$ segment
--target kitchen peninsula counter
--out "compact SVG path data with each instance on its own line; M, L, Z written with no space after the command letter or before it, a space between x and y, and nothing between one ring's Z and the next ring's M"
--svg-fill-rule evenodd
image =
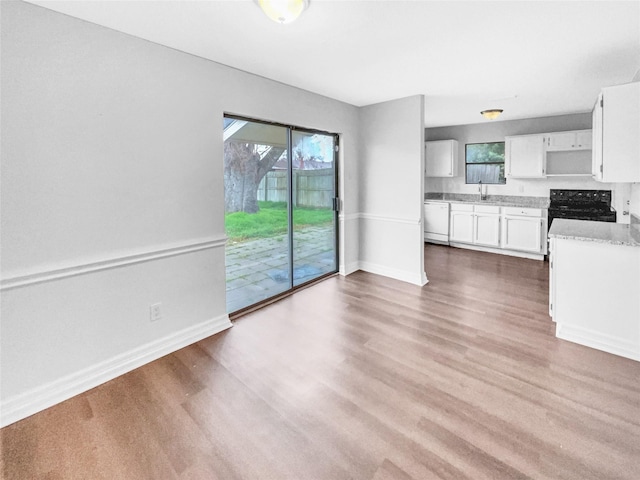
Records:
M554 219L549 233L550 243L550 314L556 323L556 337L635 360L640 362L640 270L640 242L637 234L638 218L632 214L631 225L580 220Z
M558 218L554 219L548 234L549 238L572 240L588 241L614 245L619 245L640 247L640 242L632 226L628 224L581 220L565 219Z

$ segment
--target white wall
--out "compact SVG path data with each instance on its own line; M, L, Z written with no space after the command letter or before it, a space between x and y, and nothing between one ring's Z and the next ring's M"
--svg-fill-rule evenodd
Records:
M475 124L427 129L425 133L425 141L452 139L459 140L459 152L458 159L460 176L453 178L427 178L425 187L427 192L477 193L477 185L465 185L465 144L470 143L495 142L503 141L507 136L587 129L591 128L591 113L567 115L508 121L498 121ZM629 184L613 184L597 182L588 177L549 177L545 179L507 179L506 185L487 185L487 194L492 195L512 195L549 197L549 189L594 189L613 190L613 205L618 213L618 222L628 223L629 216L622 215L621 211L628 210L626 203L631 193Z
M168 352L228 327L225 303L222 134L222 115L226 112L339 133L341 137L340 188L344 210L340 224L341 272L358 263L358 108L230 68L22 2L2 2L2 70L2 204L1 405L3 425L30 414ZM163 319L149 322L149 304L162 302Z
M424 148L424 99L421 95L364 107L360 110L361 178L360 201L361 208L360 221L360 269L421 285L425 284L422 216Z

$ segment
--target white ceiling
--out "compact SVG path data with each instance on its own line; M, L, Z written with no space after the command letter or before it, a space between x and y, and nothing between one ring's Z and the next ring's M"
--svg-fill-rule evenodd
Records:
M283 26L269 20L252 0L202 1L78 1L32 0L36 4L227 65L359 106L420 94L425 94L425 123L429 127L483 122L478 111L489 108L504 108L500 121L590 111L601 87L630 82L640 67L640 1L418 1L351 1L311 0L309 9L294 23Z

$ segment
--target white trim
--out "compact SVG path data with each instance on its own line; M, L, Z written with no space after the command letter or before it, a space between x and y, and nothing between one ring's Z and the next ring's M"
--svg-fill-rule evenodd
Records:
M537 254L506 249L499 248L495 248L472 244L454 242L450 240L449 246L456 248L460 248L472 250L498 254L530 259L541 261L543 261L545 257L543 254Z
M609 335L593 330L573 325L569 325L561 323L556 323L556 337L565 340L610 353L634 360L640 361L640 345L625 339Z
M420 224L422 219L420 218L415 219L405 218L391 217L373 214L365 213L360 213L359 216L361 219L370 220L381 221L395 223L415 225Z
M344 222L345 221L350 221L357 220L361 217L359 213L345 214L341 213L339 215L339 220Z
M234 119L234 122L228 125L226 129L224 129L223 134L223 141L225 142L232 136L244 127L248 122L242 120Z
M351 262L340 269L339 274L343 276L349 275L359 270L360 270L359 262L355 261L356 262Z
M175 245L154 250L133 253L76 264L70 264L42 269L38 271L25 272L6 277L0 282L0 291L46 282L119 267L195 252L207 249L222 247L226 244L227 237L210 238L190 243Z
M148 343L104 361L44 385L32 389L4 400L0 405L0 426L3 427L43 410L133 370L141 366L173 352L231 327L230 319L226 314L218 317L184 329L157 340Z
M414 273L392 268L369 262L360 262L359 265L361 270L379 275L380 275L409 283L420 286L424 286L427 282L427 278L425 272Z
M424 243L429 243L441 245L449 246L450 242L447 240L440 240L433 238L428 238L426 233L425 235L424 239ZM436 234L431 234L434 235Z

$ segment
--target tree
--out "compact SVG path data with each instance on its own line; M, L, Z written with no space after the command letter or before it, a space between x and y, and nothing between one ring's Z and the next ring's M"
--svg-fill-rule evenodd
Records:
M279 147L270 147L241 141L227 140L224 144L224 173L225 195L225 211L229 213L243 211L247 213L255 213L259 211L257 200L257 193L259 184L265 176L273 167L286 149Z

